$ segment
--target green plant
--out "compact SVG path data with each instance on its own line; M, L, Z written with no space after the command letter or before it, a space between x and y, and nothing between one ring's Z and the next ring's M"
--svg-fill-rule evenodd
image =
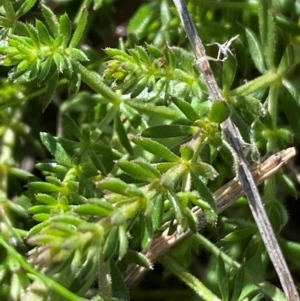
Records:
M262 293L275 300L285 300L282 291L264 280L272 271L255 223L248 219L249 212L245 198L240 198L235 205L219 216L212 192L235 176L233 152L220 131L220 124L231 115L245 142L249 162L260 160L259 155L271 153L286 147L300 138L298 71L299 56L298 27L299 9L296 4L288 1L235 2L189 1L189 9L205 43L233 41L226 60L212 63L213 70L227 102L210 103L206 87L198 73L176 10L171 1L149 1L141 4L127 25L127 39L120 39L118 47L106 49L101 55L95 45L87 47L88 41L102 38L94 27L100 16L112 22L112 8L120 5L111 1L66 1L43 1L39 8L36 0L11 1L1 0L0 7L2 81L0 87L1 103L0 201L1 300L129 300L130 293L122 275L130 264L135 263L149 268L152 264L143 252L151 249L152 242L166 231L182 233L190 229L194 234L160 259L163 265L180 278L204 300L257 300ZM262 194L274 228L278 234L289 219L283 202L287 195L276 190L277 183L293 194L298 194L288 174L282 172L265 181ZM197 254L200 244L212 253L202 283L188 272L193 254ZM299 244L279 236L282 247L291 267L298 269ZM198 220L194 210L196 206L202 209L208 224L206 230L217 246L198 233ZM56 133L50 128L43 130L48 110L53 112L61 122ZM212 59L218 56L219 47L209 46L207 52ZM26 168L25 163L33 158L37 169ZM49 126L56 125L50 119Z

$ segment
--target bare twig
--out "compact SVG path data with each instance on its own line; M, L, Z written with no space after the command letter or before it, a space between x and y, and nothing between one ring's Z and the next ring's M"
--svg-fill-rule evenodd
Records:
M239 165L238 170L238 176L242 187L249 201L250 208L263 240L271 260L277 273L284 291L288 300L293 301L300 300L294 283L287 265L272 228L254 180L252 175L249 169L247 161L244 154L243 147L244 142L239 131L230 118L221 124L223 133L233 149ZM202 74L205 82L207 86L210 98L213 102L217 100L226 102L220 91L206 55L205 49L202 42L197 33L195 26L190 17L184 0L173 0L185 29L196 57L196 66Z
M296 154L295 148L290 148L272 155L251 173L257 186L262 183L268 178L278 171L283 166ZM172 247L192 234L190 230L180 234L176 232L170 236L169 233L168 228L161 236L155 239L149 251L145 253L150 262L154 263ZM220 213L233 204L236 200L238 198L244 194L244 192L239 181L234 179L223 186L214 193L214 199L216 203L218 213ZM133 287L141 280L143 276L148 270L147 268L136 265L131 265L125 273L125 279L126 283L129 287ZM195 213L200 221L200 225L205 219L202 210L197 208Z

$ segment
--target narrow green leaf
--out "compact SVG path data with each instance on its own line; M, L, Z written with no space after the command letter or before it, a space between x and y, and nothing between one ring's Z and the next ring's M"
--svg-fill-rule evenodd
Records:
M102 253L104 262L105 261L109 261L115 254L117 250L118 244L118 234L119 230L117 226L113 226L115 227L112 227L106 239L103 249Z
M51 216L50 214L46 213L40 213L33 215L33 219L39 222L43 222L49 220L49 219Z
M93 231L96 227L98 231L99 230L100 230L98 226L95 227L95 224L85 222L85 221L80 218L73 215L65 214L61 215L52 216L51 221L55 223L58 222L69 224L78 227L78 226L83 227L85 223L85 230L88 226L92 227L88 230Z
M99 154L105 156L103 157L114 159L114 160L119 159L122 157L122 154L118 151L110 147L104 145L94 144L92 146L95 153L95 154Z
M21 61L18 65L17 68L17 72L21 72L27 70L31 65L31 61L29 61L25 59L26 60Z
M256 67L262 74L265 73L265 65L263 53L261 45L258 39L255 34L251 29L247 28L246 29L246 36L248 41L249 51L252 59Z
M209 211L211 211L206 213L211 213L210 214L209 216L206 215L207 219L208 217L208 222L213 223L215 222L217 217L216 210L216 205L213 197L212 194L207 187L200 179L198 175L192 172L192 183L194 187L198 192L201 198L206 202L207 202L210 207ZM205 213L207 212L205 211L203 212Z
M266 204L267 206L267 211L270 215L270 221L275 232L275 233L280 232L282 228L287 222L289 217L286 209L283 204L276 199L274 198L275 199Z
M20 19L20 17L27 13L35 4L38 1L36 0L26 0L28 1L24 1L21 6L20 6L16 12L16 19Z
M158 229L161 225L163 217L164 209L164 195L161 193L159 193L153 197L153 206L151 215L153 227L154 231Z
M42 142L59 163L61 163L65 165L71 165L71 161L69 156L64 149L60 143L54 139L54 137L47 133L42 132L40 135Z
M279 187L284 187L288 193L296 199L298 194L295 185L294 181L292 180L291 179L288 175L282 174L283 175L279 175L279 179L282 185L283 186L279 185L281 186Z
M138 81L134 87L134 89L131 93L130 97L131 99L135 98L139 95L141 94L141 93L147 86L149 78L146 76L144 77L143 77Z
M87 202L91 204L94 204L103 208L107 210L108 211L113 211L114 208L112 204L107 201L107 200L99 198L90 198L85 201L86 202Z
M80 61L89 61L88 57L86 56L84 52L78 49L69 47L69 48L66 49L66 52L69 57L71 60L72 62L73 60Z
M14 9L13 2L11 1L5 0L3 0L0 2L1 6L3 5L5 12L5 14L9 19L14 20L16 19L16 14Z
M38 31L33 25L29 23L29 24L26 25L26 29L29 35L30 35L31 41L35 48L39 50L40 48L40 40Z
M64 65L65 67L64 71L65 77L69 79L69 84L70 82L73 74L78 74L80 77L80 74L76 72L74 72L74 70L73 66L72 61L69 56L64 53L63 57L64 61ZM70 91L70 88L69 89Z
M218 176L218 172L216 171L212 165L202 162L193 162L191 165L190 169L194 172L193 173L199 177L200 176L206 179L213 180Z
M20 83L24 83L27 82L30 74L30 71L22 70L24 71L16 71L16 68L14 68L9 72L8 76L8 80L11 81L16 81Z
M147 89L148 87L148 93L152 92L155 88L156 83L156 79L154 75L150 75L148 78Z
M128 51L131 56L133 60L133 62L134 64L139 66L140 67L142 66L141 57L140 59L139 53L136 49L132 49L132 48L128 50Z
M54 235L52 234L45 233L41 233L29 238L28 240L29 244L42 245L48 244L51 242L53 242L53 244L56 248L59 242L60 244L60 239Z
M124 94L128 94L132 92L135 88L138 82L139 78L134 74L129 74L131 75L127 75L122 83L117 86L120 88L121 88Z
M27 184L28 189L37 191L48 192L56 192L60 191L61 188L53 184L45 182L32 182Z
M130 298L128 288L126 285L122 274L116 263L112 260L110 260L110 268L112 280L112 294L114 298L113 299L119 300L130 301Z
M49 221L48 219L48 221L44 223L39 223L31 228L28 233L28 236L29 238L41 232L45 227L47 222L50 222Z
M53 55L53 59L57 67L58 72L62 73L66 68L65 62L66 62L64 58L60 53L56 51Z
M132 250L128 250L127 255L126 253L125 259L128 260L128 261L144 267L148 269L151 268L151 263L149 259L143 254L139 252Z
M125 182L119 179L115 178L106 178L100 182L99 187L103 189L106 189L112 192L126 196L139 196L143 197L143 195L141 191L137 188L132 185L128 184Z
M145 48L140 46L136 46L136 49L141 59L146 65L150 66L152 65L152 61L150 60L149 56L146 51Z
M47 79L52 77L52 76L56 70L56 66L52 58L49 58L41 62L38 76L38 80L40 84L47 82Z
M64 186L61 181L62 180L60 180L55 176L47 176L46 179L46 181L59 187L63 187Z
M294 47L291 45L287 45L287 46L283 55L280 61L277 71L278 73L283 75L283 76L294 66L295 58L295 54Z
M54 14L50 8L44 5L42 5L42 13L46 21L48 27L52 33L54 38L55 37L59 34L59 24L55 14Z
M105 53L109 56L120 61L125 62L129 62L134 63L134 60L131 55L130 55L124 51L120 49L115 48L111 48L107 47L106 49L105 47Z
M50 103L55 92L57 86L59 75L57 71L56 73L54 73L50 79L49 79L46 93L43 99L42 107L42 111L44 112Z
M238 271L235 278L234 290L231 299L231 301L238 301L240 296L243 289L244 282L245 276L245 271L244 264L242 264L238 270Z
M154 45L150 44L148 46L147 44L147 49L151 55L154 59L158 59L165 56L164 55L164 54L162 50Z
M54 205L58 203L58 201L53 197L47 194L45 194L39 193L35 195L36 200L38 200L38 201L43 203L47 205Z
M32 55L32 46L30 38L22 36L13 35L9 41L9 45L18 49L22 54L31 55ZM10 49L13 51L15 51L11 48L8 48L9 51ZM16 57L15 55L14 57Z
M174 162L179 162L181 158L177 156L166 147L163 145L157 142L150 139L137 137L132 137L131 140L136 144L140 146L147 151L167 161Z
M137 111L141 113L151 117L155 116L163 118L163 119L174 120L179 118L183 116L177 111L173 109L166 107L162 106L158 106L148 103L147 104L135 101L127 101L127 100L125 101L127 105L133 108Z
M217 265L217 276L219 289L221 293L222 297L222 301L228 301L229 299L229 276L225 268L225 265L221 255L218 256Z
M60 16L59 21L59 32L64 38L64 46L68 46L67 45L71 37L72 29L72 24L67 14L65 12L64 14Z
M281 14L275 14L274 16L276 24L286 32L292 34L299 35L300 33L300 26L288 17Z
M238 128L243 138L246 143L250 143L251 141L251 136L250 138L251 130L249 124L246 123L244 119L240 116L234 108L231 108L231 117L234 123Z
M150 127L142 131L141 134L143 137L156 138L168 138L186 136L196 134L199 130L199 128L195 126L191 126L179 125L171 124L173 125L161 125Z
M51 211L51 207L47 205L35 205L37 206L33 206L27 209L28 213L33 214L46 213L50 213Z
M130 140L129 139L123 124L120 118L119 114L116 114L114 118L114 126L119 139L124 148L128 151L129 155L133 153L133 151Z
M231 232L222 239L224 241L230 242L239 240L250 237L251 236L255 233L256 233L256 229L254 228L249 227L249 228L242 229L234 231Z
M34 80L37 79L39 71L40 61L36 60L34 61L32 61L30 66L29 69L30 75L28 79L28 81Z
M180 203L177 195L171 191L168 191L168 199L171 201L173 209L174 209L175 217L177 221L179 224L183 224L183 219L184 221L183 214L183 213L179 204Z
M185 217L187 218L188 223L189 227L193 233L197 233L198 231L198 219L196 215L188 208L185 208L183 212Z
M94 2L93 10L97 10L98 9L102 6L104 1L102 0L96 0L92 1Z
M173 70L176 68L176 63L177 59L174 52L170 50L168 51L167 52L167 57L169 65L169 67L172 71Z
M172 19L172 14L170 10L170 6L168 2L169 1L163 1L161 2L160 11L161 21L164 28L166 28L170 23Z
M154 233L153 232L153 227L151 218L141 215L141 221L142 237L141 246L143 250L147 250L150 248L153 238Z
M127 29L128 34L132 34L136 36L138 40L139 40L147 34L147 31L149 26L151 22L154 17L155 12L150 4L146 4L146 5L141 6L132 18L131 18L129 23Z
M42 171L44 171L54 173L58 175L67 173L68 169L64 166L60 165L56 162L48 162L46 163L38 163L36 164L36 168Z
M128 239L127 235L126 226L124 225L120 225L119 228L119 260L120 260L126 255L128 248Z
M182 144L180 147L180 152L182 159L185 159L183 160L187 161L191 160L194 154L194 150L192 146L187 143L186 144Z
M94 166L97 170L98 173L99 171L102 175L106 176L107 174L107 172L104 165L102 164L105 162L102 162L102 157L96 155L94 151L92 150L90 150L89 153L91 159Z
M193 105L194 103L195 110L200 118L202 118L208 115L210 111L212 104L210 100L204 101L200 103L199 102L198 98L194 97L192 101Z
M265 61L268 68L268 69L272 69L274 66L274 60L276 45L276 29L273 15L270 10L269 3L268 1L260 1L259 4L258 16L259 18L259 27L260 35Z
M82 133L80 129L73 119L68 115L64 115L63 118L63 120L69 130L76 138L81 139L82 139Z
M72 37L70 42L69 47L73 48L77 47L77 46L80 42L86 26L88 18L88 12L86 8L84 10L83 8L81 15L80 22L78 22L74 33Z
M298 141L300 141L300 117L299 119L300 113L300 107L297 101L283 85L280 91L281 97L279 102L280 106L284 113L292 129L295 136L297 137Z
M51 37L49 32L47 28L40 20L36 20L36 28L37 28L40 40L40 42L50 47L51 47L52 43L52 37Z
M125 114L124 115L128 116L129 120L128 120L132 126L136 129L141 125L142 120L142 116L134 109L130 107L125 104L125 105L120 106L120 111Z
M172 101L181 111L189 120L193 122L199 119L200 118L199 116L192 106L187 101L174 97L173 96Z
M237 61L235 57L231 55L229 55L225 61L223 63L222 85L223 90L225 91L229 91L235 78L235 76L237 68Z
M292 241L289 241L281 238L280 241L280 246L285 254L290 258L293 258L298 261L300 257L299 255L300 253L300 243Z
M144 181L150 182L150 183L158 179L159 179L160 175L158 171L155 169L149 164L145 162L133 161L116 161L117 165L125 172L129 175L137 179Z
M95 205L91 204L81 204L83 205L73 206L74 213L75 212L79 214L88 215L90 215L104 217L109 216L112 211L112 209L108 209L99 205L100 204Z
M81 74L76 72L72 72L71 78L70 76L69 79L69 88L68 86L69 95L76 95L79 91L81 84Z

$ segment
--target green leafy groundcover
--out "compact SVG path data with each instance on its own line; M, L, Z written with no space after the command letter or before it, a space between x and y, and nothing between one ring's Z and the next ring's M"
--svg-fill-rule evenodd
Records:
M234 163L230 148L221 134L219 124L230 116L238 127L246 144L250 163L257 164L260 157L297 143L300 139L299 72L299 28L300 6L296 1L187 1L189 10L211 58L217 58L225 44L230 48L219 61L212 61L213 70L229 106L221 102L210 104L206 87L196 70L187 39L172 1L163 0L137 1L74 1L0 0L1 67L0 103L0 300L131 300L209 300L258 300L265 295L274 300L286 300L277 286L277 279L250 213L245 198L240 198L234 206L218 216L212 192L235 176ZM289 196L297 196L293 173L286 170L266 181L261 192L271 219L292 272L296 280L299 275L300 245L293 214L289 225L286 206L299 209ZM128 266L133 263L152 268L152 263L144 255L155 239L167 229L181 233L191 228L194 235L179 244L159 260L166 269L165 275L173 274L187 285L173 284L152 273L136 290L126 285L123 275ZM194 207L201 207L209 224L200 234Z

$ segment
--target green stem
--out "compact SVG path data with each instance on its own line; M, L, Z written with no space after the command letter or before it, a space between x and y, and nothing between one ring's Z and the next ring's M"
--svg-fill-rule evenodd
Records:
M269 135L267 142L267 153L273 153L276 148L277 144L276 133L277 118L278 106L278 100L279 86L275 85L271 85L268 97L268 111L271 117L272 121L272 126L271 135ZM274 176L265 181L264 193L268 198L274 196L276 189L275 177Z
M197 294L201 299L209 301L213 300L216 301L222 301L208 289L195 277L189 273L177 263L167 255L164 255L160 260L161 263L170 271L179 278Z
M268 73L261 76L239 87L235 89L230 92L230 96L239 96L243 95L244 96L253 93L270 86L272 84L276 83L281 77L279 74L275 73L271 72L273 73Z
M108 101L114 105L118 107L122 100L121 96L114 92L114 91L104 84L100 75L93 71L89 71L88 69L78 62L74 62L74 64L79 72L80 72L82 79L83 83L84 82L91 88L96 92L103 96Z
M253 275L246 270L245 271L245 277L252 282L258 287L259 287L261 291L275 301L282 301L286 300L285 296L281 290L267 282L261 281L260 280L257 276ZM221 256L224 262L236 270L240 269L242 265L235 261L225 253L223 252L215 245L206 238L200 234L199 233L195 235L196 240L203 246L203 247L216 256Z
M35 276L46 284L62 296L71 301L82 301L83 299L79 297L52 279L45 275L41 273L32 267L21 254L20 254L12 247L0 236L0 244L7 250L9 255L14 257L20 264L23 268L24 269Z

